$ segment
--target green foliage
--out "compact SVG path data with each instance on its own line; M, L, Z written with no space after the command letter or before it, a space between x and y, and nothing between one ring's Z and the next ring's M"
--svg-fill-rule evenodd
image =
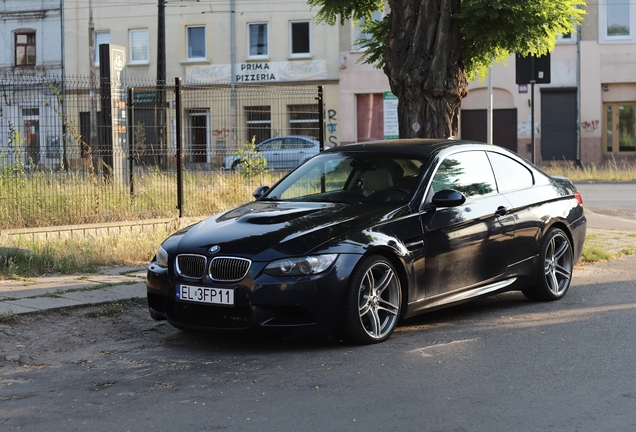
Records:
M364 52L359 61L365 63L371 64L378 68L383 68L385 64L384 51L384 41L388 40L389 32L388 14L381 20L366 19L362 22L361 29L361 37L354 42L364 50Z
M236 168L244 178L251 179L268 171L267 165L267 161L263 155L260 152L256 151L255 138L254 136L251 141L244 143L241 148L235 153L238 163L235 162L236 166L232 168Z
M558 35L571 32L576 34L576 26L582 22L586 0L462 0L460 13L462 41L462 56L468 80L474 80L478 75L483 78L494 61L505 62L512 53L542 55L553 50ZM341 17L341 22L348 18L352 19L354 25L363 18L362 31L371 35L371 39L359 41L366 51L361 61L383 68L385 61L385 47L389 33L389 20L375 21L371 19L375 11L383 9L383 1L369 0L308 0L308 5L321 7L316 20L332 25ZM394 7L402 5L403 1L393 1Z
M522 2L506 0L462 0L460 13L463 55L467 75L469 80L475 79L477 74L483 77L487 75L487 70L494 61L506 61L512 53L539 56L553 51L558 34L576 33L576 26L582 22L585 11L581 8L585 6L585 0L527 0Z
M383 0L308 0L308 4L312 7L319 7L320 9L316 17L316 21L320 23L325 23L329 25L335 25L339 17L345 17L341 20L341 24L344 24L344 19L352 19L356 25L361 19L370 20L376 10L384 10L384 4Z

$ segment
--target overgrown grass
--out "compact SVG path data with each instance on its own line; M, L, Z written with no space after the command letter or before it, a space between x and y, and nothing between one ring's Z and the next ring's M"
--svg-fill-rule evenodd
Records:
M66 274L96 272L100 267L135 266L147 264L155 253L157 246L174 230L168 229L158 229L153 231L115 236L40 240L10 239L13 243L0 250L0 278L18 278L33 277L54 272Z
M632 181L636 180L636 162L627 160L619 161L613 159L600 165L592 164L579 166L571 161L563 161L553 162L547 165L541 167L543 171L550 175L566 177L575 182L578 181Z
M0 229L39 227L174 217L178 216L176 174L157 170L140 171L134 180L134 192L131 196L131 185L99 176L92 176L80 171L69 172L57 171L14 171L0 170ZM202 216L216 213L252 200L252 192L262 184L273 185L284 173L268 171L254 176L247 176L231 171L184 171L184 215L189 216Z

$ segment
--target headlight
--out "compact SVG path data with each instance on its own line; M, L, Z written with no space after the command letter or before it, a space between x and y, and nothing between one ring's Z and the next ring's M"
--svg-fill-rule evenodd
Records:
M159 246L156 253L156 262L159 267L166 268L168 267L168 254L163 247Z
M265 273L270 275L281 276L311 275L320 273L328 269L338 256L337 254L326 254L324 255L320 255L297 258L287 258L271 262L264 270Z

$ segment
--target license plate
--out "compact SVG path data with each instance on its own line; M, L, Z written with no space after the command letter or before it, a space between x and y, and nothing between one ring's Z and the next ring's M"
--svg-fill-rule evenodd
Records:
M204 303L226 305L234 305L234 289L229 289L202 287L178 284L177 287L176 298L179 300L183 300Z

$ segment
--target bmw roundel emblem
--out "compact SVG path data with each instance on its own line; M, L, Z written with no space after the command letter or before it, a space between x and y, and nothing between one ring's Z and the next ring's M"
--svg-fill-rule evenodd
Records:
M218 245L213 245L209 250L210 253L213 254L214 254L220 251L220 246Z

